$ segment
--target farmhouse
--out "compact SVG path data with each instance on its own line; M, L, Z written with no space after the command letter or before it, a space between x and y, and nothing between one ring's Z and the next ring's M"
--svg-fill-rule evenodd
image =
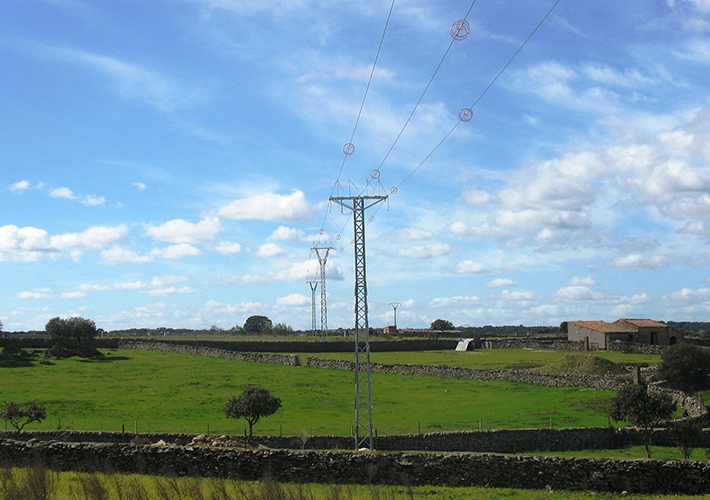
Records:
M567 323L567 333L569 341L585 341L590 349L608 349L611 341L618 341L654 345L672 345L682 341L682 334L671 330L669 326L664 323L648 319L627 319L623 318L610 323L603 321L572 321Z

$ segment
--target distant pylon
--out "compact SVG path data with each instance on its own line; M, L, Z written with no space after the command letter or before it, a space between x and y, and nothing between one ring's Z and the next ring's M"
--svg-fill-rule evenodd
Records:
M393 308L394 312L394 329L397 330L397 308L402 304L399 302L391 302L389 305Z
M387 199L387 196L359 196L357 197L330 197L330 200L352 211L354 228L355 272L355 315L356 347L355 351L356 393L355 405L356 409L355 444L356 449L365 448L374 450L374 432L372 416L371 373L366 273L365 246L365 228L366 224L364 214L366 209Z
M320 330L322 335L327 337L328 333L327 308L326 279L326 265L328 256L330 250L334 250L334 247L325 247L317 245L311 248L315 250L320 266L321 303L321 321ZM321 256L321 250L325 252Z
M307 281L311 289L312 295L312 325L311 334L315 337L317 329L316 316L316 307L315 294L319 281Z

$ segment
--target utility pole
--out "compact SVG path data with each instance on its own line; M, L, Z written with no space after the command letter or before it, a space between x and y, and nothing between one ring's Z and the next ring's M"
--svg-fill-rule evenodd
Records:
M316 314L315 295L317 287L319 282L317 281L307 281L311 289L312 295L312 328L311 332L313 336L315 336L317 327L316 322Z
M371 372L366 273L365 244L365 210L387 199L387 196L363 196L349 197L330 197L329 200L338 204L342 207L352 211L354 228L355 278L355 322L356 344L355 348L356 396L355 405L356 409L355 446L356 450L362 448L374 449L374 439L372 413Z
M322 247L317 245L311 248L315 250L320 266L321 303L321 335L327 337L328 333L327 310L326 277L326 264L328 256L330 250L334 250L334 247ZM325 252L321 255L321 251Z
M402 304L398 302L391 302L389 305L393 308L394 312L394 329L397 330L397 308Z

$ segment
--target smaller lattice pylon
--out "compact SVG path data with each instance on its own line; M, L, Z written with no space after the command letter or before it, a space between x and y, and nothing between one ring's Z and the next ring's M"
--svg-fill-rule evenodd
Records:
M312 300L312 325L311 334L315 337L317 329L316 314L316 298L315 300L316 291L319 281L306 281L309 285L311 290Z

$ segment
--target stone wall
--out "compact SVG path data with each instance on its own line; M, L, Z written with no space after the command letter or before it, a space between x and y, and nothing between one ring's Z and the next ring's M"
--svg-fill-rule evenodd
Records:
M186 354L207 356L238 361L266 363L296 366L300 365L298 355L268 354L249 352L240 352L201 346L197 345L186 345L179 343L150 342L134 341L121 341L118 345L119 348L126 349L135 349L157 351Z
M461 378L478 380L519 382L558 387L573 387L577 386L590 387L601 390L616 390L623 385L631 382L631 374L616 377L575 374L547 374L529 370L479 370L467 368L435 365L391 364L371 363L372 372L389 374L431 376ZM325 359L312 356L307 356L306 366L321 368L354 371L355 363L350 361Z
M279 482L465 486L482 486L529 489L576 490L649 494L710 494L710 463L692 461L626 460L546 457L464 453L429 453L317 451L216 449L184 446L153 446L107 443L23 442L5 439L0 441L0 461L15 465L41 462L53 469L87 471L104 470L127 473L194 475L250 480L260 480L267 476Z
M477 452L514 453L526 453L546 451L575 451L589 449L614 449L643 445L643 431L635 428L592 427L588 428L496 430L444 432L421 434L387 435L377 436L375 448L381 451ZM0 438L18 441L55 442L131 443L136 439L148 443L156 443L162 440L166 443L183 445L192 442L195 434L155 433L136 434L129 432L67 431L0 431ZM304 443L298 436L253 436L250 443L255 446L261 445L275 449L351 450L355 447L354 438L345 436L308 436ZM652 431L651 445L664 446L676 446L671 431L660 428ZM696 444L696 448L710 448L710 429L706 429Z

